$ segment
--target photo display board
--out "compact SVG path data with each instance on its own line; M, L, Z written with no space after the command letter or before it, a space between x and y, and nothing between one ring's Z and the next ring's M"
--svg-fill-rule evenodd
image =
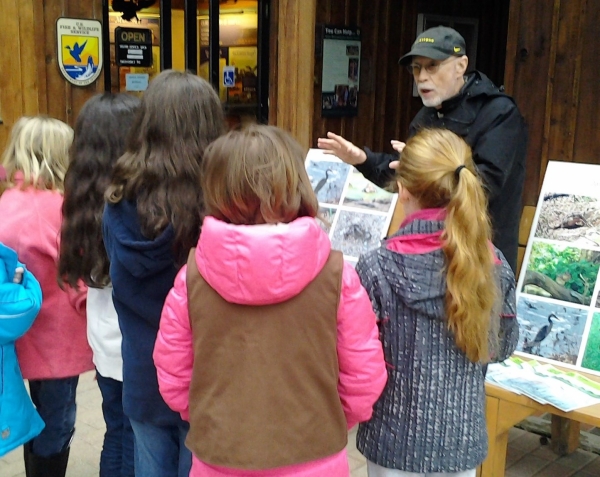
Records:
M378 247L386 235L396 206L397 196L374 185L352 166L343 162L337 157L318 149L309 149L305 164L308 175L319 202L319 214L327 223L319 222L329 236L332 244L332 248L343 252L345 261L355 265L360 255Z
M520 327L520 336L516 354L534 357L600 375L600 165L582 164L550 161L548 165L525 253L517 287L517 315Z

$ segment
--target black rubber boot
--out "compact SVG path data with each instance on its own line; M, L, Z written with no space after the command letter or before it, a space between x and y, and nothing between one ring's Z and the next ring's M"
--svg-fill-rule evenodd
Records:
M65 477L69 457L70 447L61 452L48 457L43 457L32 453L30 449L25 451L26 455L26 477Z

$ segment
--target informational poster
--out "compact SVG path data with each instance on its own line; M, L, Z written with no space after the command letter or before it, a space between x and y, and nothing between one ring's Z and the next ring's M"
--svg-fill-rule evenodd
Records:
M323 29L323 42L322 55L323 59L322 76L322 117L356 116L358 109L358 95L360 79L360 57L361 51L360 28L330 26L325 25Z
M521 354L600 374L600 281L599 277L600 261L600 165L559 162L550 162L547 168L518 283L517 294L517 312L520 328L520 337L517 351Z
M334 155L326 154L321 149L309 149L305 164L308 175L319 202L321 217L325 220L320 223L330 237L333 248L343 252L345 260L355 265L360 255L379 246L382 239L386 236L395 208L397 196L374 185L352 166L343 162Z

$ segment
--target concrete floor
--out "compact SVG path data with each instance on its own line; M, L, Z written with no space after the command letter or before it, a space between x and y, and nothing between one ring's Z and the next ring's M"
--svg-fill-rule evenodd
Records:
M514 428L510 431L506 477L600 477L600 456L590 452L578 450L572 455L558 458L548 447L541 445L539 435ZM92 372L83 375L80 380L77 396L78 409L75 438L73 442L67 477L98 477L98 465L104 430L104 425L101 413L101 397ZM25 477L22 457L22 447L0 459L0 477ZM365 458L355 449L355 429L349 435L348 451L351 477L367 477Z

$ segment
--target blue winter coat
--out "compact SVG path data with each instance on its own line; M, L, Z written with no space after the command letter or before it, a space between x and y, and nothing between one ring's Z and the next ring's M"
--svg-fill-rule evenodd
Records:
M18 363L15 348L15 341L30 328L40 309L42 301L42 293L39 283L29 271L25 270L21 284L12 283L16 267L23 265L18 262L16 252L0 243L0 408L0 457L37 436L42 430L45 424L35 409L27 392Z

